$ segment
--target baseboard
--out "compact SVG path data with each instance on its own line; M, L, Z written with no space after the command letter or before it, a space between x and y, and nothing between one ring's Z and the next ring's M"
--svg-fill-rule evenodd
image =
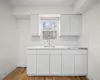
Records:
M93 78L89 76L85 76L89 79L87 80L93 80Z
M27 68L25 67L16 67L19 68Z

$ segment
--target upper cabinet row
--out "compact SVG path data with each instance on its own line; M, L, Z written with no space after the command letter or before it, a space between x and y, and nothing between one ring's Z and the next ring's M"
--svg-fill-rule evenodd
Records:
M81 34L82 29L81 31L82 27L82 20L81 15L66 15L68 14L64 15L66 14L61 14L59 19L60 21L59 20L60 24L60 31L59 29L60 33L59 31L61 37L62 36L68 36L66 35L70 36L68 35L76 36L80 36ZM40 26L41 23L40 18L38 14L33 14L35 15L31 15L30 26L30 32L32 36L40 36L40 33L42 29Z
M79 35L80 36L81 35L82 23L81 15L61 15L60 18L60 33L61 37L63 35L77 35L75 36Z

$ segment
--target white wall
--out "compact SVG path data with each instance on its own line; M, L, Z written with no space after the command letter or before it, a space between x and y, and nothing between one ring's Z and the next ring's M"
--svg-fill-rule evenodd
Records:
M30 38L28 38L29 32L29 20L17 20L18 34L18 47L19 45L18 50L18 61L17 66L20 67L25 67L26 65L26 51L25 48L29 45L28 41L29 43L28 39Z
M100 80L100 3L99 3L92 8L92 9L87 12L83 14L83 28L84 26L87 32L88 29L89 37L89 47L88 62L88 77L92 79L89 80Z
M18 7L13 7L13 15L17 16L20 15L24 15L37 14L41 13L42 14L50 14L48 13L53 14L59 14L57 13L62 14L72 14L72 6L16 6Z
M2 78L6 76L8 74L14 69L16 68L17 53L17 47L16 43L17 45L16 38L17 40L16 35L17 37L16 33L16 29L17 30L15 25L16 23L16 21L11 14L11 9L9 5L8 6L7 1L3 0L0 0L0 80L2 80Z
M94 4L95 6L95 3L99 0L76 0L75 4L74 2L73 11L75 13L80 13L81 14L88 11L89 9L90 11L90 7L91 9Z
M85 3L87 0L76 0L75 4L74 2L74 8L73 6L74 10L73 8L74 12L76 12L81 9L81 8Z

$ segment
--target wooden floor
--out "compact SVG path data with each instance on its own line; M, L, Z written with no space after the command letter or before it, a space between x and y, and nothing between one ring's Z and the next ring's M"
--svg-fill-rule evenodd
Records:
M26 73L26 68L18 68L16 69L6 77L5 76L4 80L89 80L85 77L45 77L47 76L43 77L28 77Z

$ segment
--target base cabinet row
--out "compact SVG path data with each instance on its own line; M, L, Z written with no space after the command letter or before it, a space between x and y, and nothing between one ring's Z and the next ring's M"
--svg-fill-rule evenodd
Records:
M33 76L38 75L36 76L41 75L42 77L42 75L44 76L49 75L54 76L52 75L65 76L81 76L85 75L83 76L87 75L87 55L36 55L30 54L32 55L27 55L27 73L29 76Z

